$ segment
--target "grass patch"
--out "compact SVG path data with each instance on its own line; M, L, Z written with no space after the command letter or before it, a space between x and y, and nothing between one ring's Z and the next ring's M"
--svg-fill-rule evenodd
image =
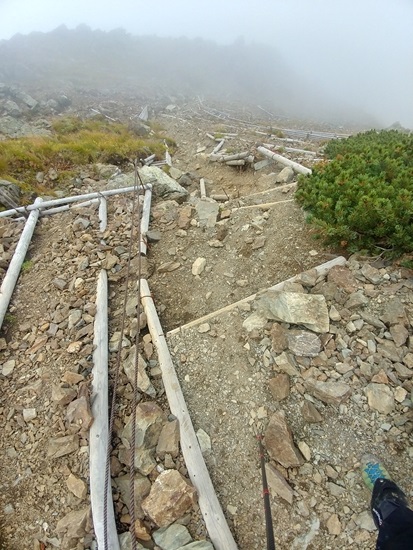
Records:
M158 138L151 136L146 137L139 136L130 128L122 124L98 118L84 120L76 117L67 117L54 120L52 124L53 135L49 137L30 137L0 141L0 177L17 183L24 193L30 193L44 191L37 183L35 177L37 172L47 173L50 168L56 169L58 173L58 180L51 185L61 184L76 173L76 167L97 162L109 162L114 158L129 160L137 158L144 158L151 154L155 154L159 160L165 156L165 142L172 153L176 148L176 142L166 137Z

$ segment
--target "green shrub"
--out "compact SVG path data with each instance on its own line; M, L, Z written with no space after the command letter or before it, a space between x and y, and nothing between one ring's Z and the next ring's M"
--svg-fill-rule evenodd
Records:
M413 250L413 136L400 133L394 130L377 132L372 130L343 140L333 140L325 147L325 154L332 162L322 162L315 166L311 175L300 177L296 197L297 201L309 212L308 220L316 227L320 236L324 238L326 244L348 248L352 252L358 250L367 250L375 253L384 251L394 257Z

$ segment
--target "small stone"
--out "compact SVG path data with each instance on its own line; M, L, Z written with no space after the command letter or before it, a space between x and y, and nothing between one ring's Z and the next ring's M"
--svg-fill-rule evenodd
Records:
M408 392L403 388L404 387L399 386L394 390L394 396L395 400L399 403L402 403L406 398Z
M85 396L82 396L77 399L73 400L68 406L66 412L66 418L69 424L74 424L80 427L81 430L88 430L92 424L93 418L90 408L89 401Z
M181 267L181 263L180 262L176 262L170 261L171 262L166 262L160 265L157 269L158 273L163 273L172 272L176 270L180 267Z
M197 276L201 274L204 270L206 265L206 258L202 258L200 257L196 259L192 265L192 275Z
M287 334L288 346L290 350L293 354L297 356L308 357L316 357L320 353L321 347L321 341L319 337L315 334L310 332L304 331L289 331Z
M66 481L66 484L70 492L71 492L78 498L82 500L86 497L87 493L87 488L86 484L82 480L71 473Z
M55 278L52 282L52 284L60 290L64 290L67 287L68 283L63 279L59 278Z
M157 530L153 532L153 538L157 546L158 546L163 550L175 550L183 546L192 541L192 538L189 532L185 526L177 524L173 524L168 527Z
M310 461L311 459L311 451L308 445L304 441L300 441L297 446L304 457L307 461Z
M28 422L36 418L37 417L37 413L35 408L26 408L28 409L23 409L22 414L23 412L23 418L25 422Z
M72 435L65 436L49 440L47 452L47 456L50 458L58 458L66 455L71 453L75 451L79 448L79 440L78 435L74 434Z
M257 237L256 237L252 244L252 249L255 250L259 249L265 246L266 238L265 236L259 236Z
M70 343L68 347L67 348L67 352L71 354L79 352L82 346L82 341L75 341L71 343Z
M211 328L209 324L210 323L202 323L198 328L198 332L201 333L205 333L209 332Z
M356 516L354 521L359 528L366 530L370 532L375 532L377 528L376 527L372 516L370 512L366 510Z
M90 506L77 511L70 512L59 521L56 526L56 531L61 537L64 533L67 539L77 539L82 537L89 533L92 527L91 513Z
M294 358L290 355L283 351L279 356L275 357L275 362L277 366L276 370L283 372L291 376L298 376L299 372L294 363Z
M337 514L332 514L327 521L326 525L328 530L329 534L334 535L339 535L341 532L342 528L341 523Z
M15 368L16 362L15 360L7 360L3 365L2 370L2 374L3 376L7 376L11 374Z
M200 429L196 432L196 434L198 441L202 454L206 454L211 451L212 447L211 446L211 441L210 437L204 430Z
M111 270L116 265L119 263L119 258L115 255L108 253L102 263L102 267L107 270Z
M279 463L286 468L300 466L303 461L294 445L291 431L285 419L285 415L283 411L278 411L270 419L269 423L265 432L265 445L271 458Z
M383 369L381 369L378 373L373 376L371 381L375 383L384 384L388 384L389 382L387 375Z
M393 410L395 405L394 400L393 394L390 388L384 384L370 383L366 388L366 393L368 400L368 404L370 408L379 412L383 414L389 414Z
M347 400L351 393L351 387L346 383L335 381L322 382L317 380L309 379L305 381L305 385L309 392L315 397L326 403L338 405Z
M161 232L158 230L148 230L146 234L146 235L148 242L152 242L153 243L157 242L161 240Z
M273 397L276 401L280 401L288 397L290 390L290 383L288 374L284 373L280 373L273 378L269 380L269 385L271 393Z
M320 422L324 419L323 418L315 406L310 402L306 400L305 400L301 408L301 412L305 421L309 423L316 423Z
M293 490L285 479L279 471L270 463L266 463L265 467L267 478L268 486L273 496L277 495L283 499L291 505L293 501Z
M180 435L179 424L178 420L174 420L166 423L163 427L160 434L156 450L157 455L162 459L167 453L174 458L178 456L179 452L179 447Z

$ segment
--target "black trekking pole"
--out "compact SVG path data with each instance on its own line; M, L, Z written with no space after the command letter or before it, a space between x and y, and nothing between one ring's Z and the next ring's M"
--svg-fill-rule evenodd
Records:
M273 527L271 510L270 501L270 496L268 488L267 478L265 468L264 451L262 443L262 434L257 436L259 446L261 466L262 477L264 506L265 516L266 528L267 550L275 550L274 532Z

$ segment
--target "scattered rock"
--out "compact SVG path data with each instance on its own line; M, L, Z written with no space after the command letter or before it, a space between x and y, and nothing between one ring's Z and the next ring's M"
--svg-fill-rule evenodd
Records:
M274 496L277 495L283 499L291 505L293 501L293 490L279 471L270 463L266 463L265 467L267 478L268 486L272 495Z
M198 257L194 262L192 266L192 273L195 277L196 276L200 275L204 270L206 265L206 258L204 258Z
M195 497L195 491L177 470L164 470L157 478L151 489L149 496L142 502L142 507L145 513L160 527L166 527L181 517L193 506Z
M298 451L294 445L291 431L285 419L285 413L282 411L276 413L271 417L265 433L265 444L271 458L286 468L301 466L302 460Z
M347 383L336 381L331 381L325 382L309 379L305 383L306 387L311 394L325 403L337 405L347 400L351 393L351 388Z
M280 373L273 378L269 380L269 385L271 393L273 397L276 401L280 401L288 397L290 390L290 385L289 378L288 374Z
M379 412L383 414L388 414L392 412L394 408L395 404L393 394L391 390L388 386L381 384L374 383L370 383L366 388L366 393L368 400L368 404L370 408Z

